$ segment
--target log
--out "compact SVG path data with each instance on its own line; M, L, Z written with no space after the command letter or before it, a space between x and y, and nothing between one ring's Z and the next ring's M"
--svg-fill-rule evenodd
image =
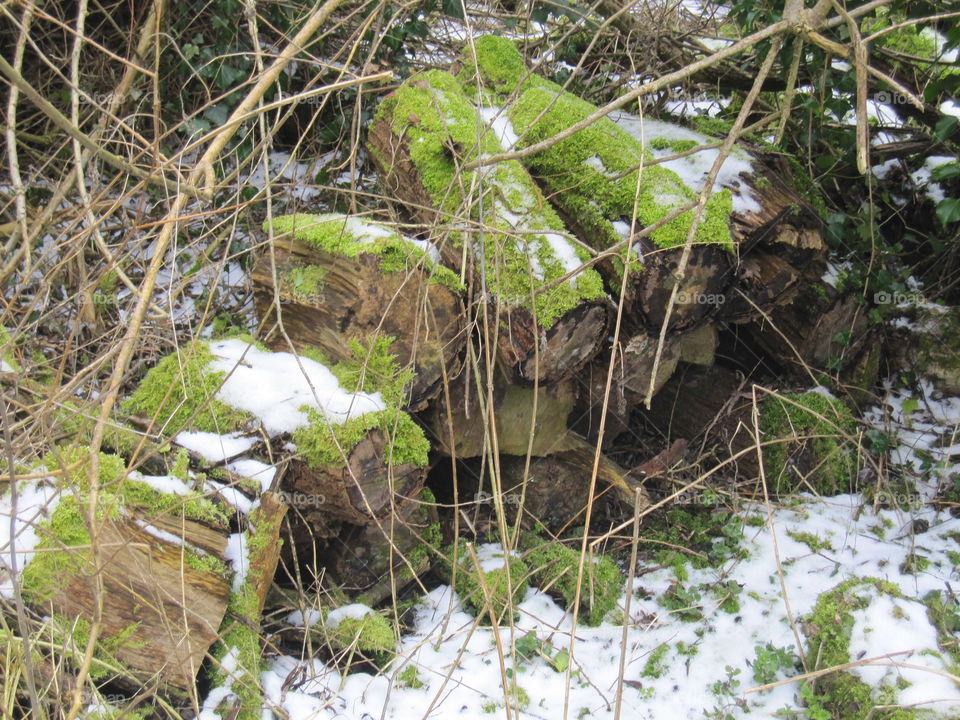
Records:
M404 397L403 377L383 343L373 345L361 360L336 365L337 374L313 359L260 349L246 340L236 338L203 343L198 341L166 358L147 374L130 401L163 427L182 417L193 434L178 433L176 441L215 453L236 439L236 433L255 431L283 446L292 441L294 455L278 452L278 462L287 461L286 470L278 488L294 511L292 519L303 518L322 529L325 523L343 521L366 525L389 513L395 494L410 495L418 491L423 481L429 445L417 424L399 406Z
M598 251L631 242L642 255L643 268L621 300L652 329L657 329L666 319L666 300L678 282L678 300L667 322L675 328L688 327L719 311L728 288L738 276L734 250L741 259L759 245L782 258L800 278L823 271L825 250L816 213L774 172L742 147L736 145L723 166L692 243L690 264L681 279L675 271L693 219L689 210L653 230L639 241L629 233L636 198L637 229L654 226L696 198L717 153L716 140L677 125L620 114L599 120L550 148L523 158L525 166L549 191L549 195L576 234ZM541 77L530 75L517 48L507 38L488 36L477 39L467 51L461 76L469 84L480 78L515 128L526 128L517 146L523 148L553 136L592 115L596 108ZM609 285L619 288L622 262L606 264Z
M654 369L658 337L648 333L641 333L620 343L614 351L614 369L612 384L607 403L607 419L604 436L604 448L609 449L615 442L617 437L629 428L630 414L635 407L644 403L650 389L650 379ZM671 377L681 361L708 367L713 364L717 341L715 328L710 324L684 332L671 334L666 337L651 394L655 398ZM573 428L593 442L598 436L610 358L606 353L592 363L588 371L579 374L581 383L574 418Z
M586 364L598 352L607 332L608 306L600 276L592 269L581 268L590 256L581 246L568 238L567 230L519 163L511 161L480 170L466 171L462 166L478 157L502 151L501 144L480 116L453 76L439 71L428 71L405 82L381 103L369 132L368 145L383 184L418 222L439 229L452 223L461 226L443 231L447 241L438 244L447 265L467 272L473 283L475 296L486 298L486 292L497 305L488 316L499 318L497 346L502 360L525 382L556 383Z
M567 420L574 406L576 396L574 379L570 379L534 390L524 385L513 383L501 373L496 373L493 380L492 411L496 423L497 437L496 449L502 454L526 456L529 448L533 456L547 455L570 447L571 440L567 432ZM494 450L489 435L489 425L481 408L487 401L487 389L476 384L466 372L451 382L449 407L444 398L439 399L421 418L437 452L460 459L483 456ZM533 436L532 448L529 443L532 430Z
M516 522L518 513L522 513L521 526L529 530L541 525L557 535L584 523L584 511L587 505L595 448L580 439L573 448L543 457L532 458L526 475L526 457L501 456L499 462L500 481L503 505L507 521L512 525ZM639 492L640 510L650 504L648 495L639 483L628 478L626 471L602 453L599 460L593 518L604 518L613 512L617 502L632 509L636 503L635 489ZM484 465L479 458L463 463L459 474L462 498L473 500L479 512L486 516L494 514L494 499L489 480L482 475Z
M89 494L84 488L86 449L73 447L60 449L67 468L79 462L79 467L68 474L71 486L80 492L62 495L49 517L37 523L38 542L32 559L23 570L21 585L24 599L41 614L62 616L82 634L97 615L97 597L102 601L100 636L110 651L100 650L92 670L94 677L113 676L101 662L121 667L120 682L160 682L161 693L182 697L192 691L197 673L211 645L219 638L218 631L225 614L230 590L230 575L224 561L229 527L227 515L175 477L153 478L151 484L123 476L126 461L116 456L100 454L102 488L98 496L96 528L97 554L91 550L91 538L84 516L89 507ZM84 641L77 635L67 641L82 650ZM177 487L176 492L159 490L155 487Z
M459 278L432 260L433 246L407 239L389 227L359 218L339 215L294 215L275 218L270 230L271 252L263 252L251 273L256 311L262 328L276 327L263 338L271 349L289 351L287 337L299 352L306 347L316 348L334 363L353 360L353 343L383 336L392 338L391 350L402 369L409 368L415 374L407 388L409 409L420 410L439 392L445 366L447 375L456 375L465 338ZM283 310L278 318L278 300Z
M376 606L429 569L442 541L434 496L425 487L417 497L410 498L396 507L395 512L378 525L358 526L346 526L336 539L329 542L319 558L331 574L332 579L347 594L366 605Z

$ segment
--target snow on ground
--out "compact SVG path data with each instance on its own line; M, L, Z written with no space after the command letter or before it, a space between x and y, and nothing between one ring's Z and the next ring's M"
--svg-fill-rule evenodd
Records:
M506 688L526 703L519 718L614 718L617 693L622 692L622 717L649 719L804 716L795 681L760 690L753 688L799 675L798 656L807 651L803 622L823 594L850 578L877 578L896 584L905 598L866 592L867 606L854 612L849 654L862 663L853 672L872 686L884 683L894 688L900 703L922 703L943 718L960 714L960 690L951 675L951 664L938 651L936 632L918 600L933 590L949 593L960 572L960 519L927 502L950 471L951 439L960 424L960 398L940 398L928 383L921 384L919 397L891 385L881 404L867 413L867 420L885 432L900 428L890 455L890 473L905 471L916 484L916 491L875 492L876 508L860 494L823 498L803 496L782 507L748 506L739 552L718 567L686 567L686 578L678 578L674 567L638 567L626 635L616 616L594 629L578 624L568 673L551 660L570 646L571 616L540 590L528 589L513 628L499 629L506 659L502 670L493 629L476 623L448 586L437 587L419 600L412 631L402 638L396 660L381 676L362 673L345 676L315 658L276 657L261 678L271 706L282 708L292 718L484 718L503 714ZM542 652L524 655L516 643L532 632ZM410 665L416 668L416 683L400 681L398 676ZM497 560L498 546L478 547L484 557ZM620 662L624 663L623 684L617 682ZM686 599L680 604L665 601L670 595ZM776 652L788 662L770 664ZM290 619L303 625L302 614ZM284 680L300 676L296 685Z

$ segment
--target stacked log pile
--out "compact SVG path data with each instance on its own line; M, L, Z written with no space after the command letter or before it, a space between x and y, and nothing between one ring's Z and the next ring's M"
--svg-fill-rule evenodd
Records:
M244 622L256 623L283 548L284 560L321 575L374 605L428 570L439 533L437 497L502 511L501 522L559 533L588 523L583 509L593 501L610 512L642 510L651 503L642 480L652 467L681 458L687 442L712 434L742 450L752 439L741 397L750 363L758 358L793 378L815 382L819 371L847 368L845 379L868 386L877 354L859 303L822 282L827 260L818 215L777 169L740 145L726 162L697 219L694 209L717 153L717 140L685 128L624 115L603 118L543 151L490 163L490 156L525 148L571 128L597 109L528 70L514 46L500 37L479 38L454 74L434 70L412 77L383 100L368 133L368 149L406 230L365 217L303 214L271 218L264 226L266 242L251 274L261 343L238 338L188 344L159 362L124 407L142 429L192 454L194 474L170 472L194 503L144 505L142 493L119 494L99 533L95 568L52 588L39 572L68 547L37 564L33 605L65 616L108 617L105 636L134 638L121 660L187 693L205 656L231 653ZM664 439L635 469L612 460L619 434L635 426L638 415ZM244 532L256 548L247 572L231 565ZM223 507L244 515L239 529ZM447 468L427 487L428 470Z

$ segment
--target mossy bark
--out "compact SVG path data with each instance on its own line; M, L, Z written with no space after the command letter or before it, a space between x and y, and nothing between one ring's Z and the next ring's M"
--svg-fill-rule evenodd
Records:
M106 640L122 637L113 657L129 670L128 681L136 678L148 683L159 679L165 692L189 693L209 648L218 638L217 632L226 611L230 587L223 558L227 540L226 530L174 515L145 515L132 511L102 519L97 538L99 563L95 566L89 546L65 547L49 552L59 553L74 571L57 578L52 588L36 588L41 597L34 597L34 589L25 584L24 596L38 612L92 621L96 617L97 597L102 601L100 637ZM182 539L183 544L162 538L164 532ZM50 542L56 544L59 538L51 537Z
M608 329L609 308L599 275L591 268L579 269L589 255L565 237L566 230L526 171L515 160L482 170L464 171L463 164L482 155L500 151L500 146L454 78L434 70L407 81L382 103L368 135L369 147L385 187L419 223L436 227L458 225L466 229L445 232L439 248L447 264L473 279L476 292L489 292L497 304L499 357L524 381L545 384L559 381L579 369L598 352Z

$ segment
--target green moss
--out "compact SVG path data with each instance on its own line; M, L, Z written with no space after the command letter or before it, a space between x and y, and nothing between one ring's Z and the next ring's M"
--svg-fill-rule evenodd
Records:
M803 532L791 530L787 530L787 535L792 539L807 546L811 552L816 553L823 551L833 551L833 549L828 541L823 540L813 533Z
M938 590L929 592L924 596L923 601L927 608L927 615L930 622L937 630L939 645L947 651L955 664L960 664L960 647L956 641L960 631L960 605L953 594L947 594Z
M933 31L919 23L911 23L884 34L874 41L877 46L913 57L933 60L938 58L938 46ZM866 36L907 20L903 12L882 7L877 9L875 15L864 19L861 23L861 31ZM903 70L920 71L937 79L956 74L957 70L948 64L916 63L893 61L894 65Z
M464 164L502 149L491 131L477 137L478 113L453 76L439 71L429 71L406 82L380 105L377 117L390 124L395 135L406 139L412 161L428 194L444 215L454 218L466 216L483 224L483 235L454 232L449 236L455 247L482 247L487 269L487 285L500 302L509 307L524 307L534 311L540 324L547 327L581 300L601 297L603 290L600 276L590 268L577 274L574 285L564 281L546 290L542 288L566 274L567 269L550 244L550 236L565 233L565 227L521 165L514 160L470 172L462 170ZM581 263L589 259L588 254L576 245L571 248ZM518 236L513 226L530 231Z
M360 618L347 617L342 619L332 628L327 625L326 630L328 640L332 648L337 651L355 649L368 658L383 661L392 657L396 650L396 633L387 618L377 612L371 612Z
M398 682L404 686L414 689L419 689L425 687L425 684L419 677L417 669L415 665L409 664L401 671L397 677Z
M664 659L669 649L669 645L665 643L655 648L649 655L643 669L641 676L656 679L662 677L665 673L667 669Z
M856 436L857 426L851 412L842 401L815 390L800 394L786 394L781 397L770 396L761 403L760 422L764 442L784 440L765 447L764 456L767 483L774 493L786 494L796 490L799 479L788 463L788 453L800 441L811 455L813 472L808 479L818 494L827 495L849 492L855 489L857 473L856 456L847 449L845 437Z
M133 414L143 414L153 419L162 428L172 431L178 431L183 428L216 433L226 433L240 429L252 419L249 414L231 407L216 399L214 395L226 374L222 372L209 372L207 368L213 357L206 342L194 341L164 358L148 372L135 391L122 405L124 411Z
M568 609L572 608L576 593L578 568L581 557L578 552L558 542L547 542L536 546L525 554L525 560L531 571L531 582L552 595L562 597ZM584 564L583 581L580 595L581 621L588 625L598 625L615 606L624 586L624 578L611 558L601 554L594 563L589 556Z
M68 445L58 450L59 460L51 454L44 458L43 465L48 468L58 467L61 461L67 467L80 463L63 478L64 491L58 504L49 517L38 525L39 540L37 548L48 552L39 552L23 570L22 584L24 595L34 602L42 603L55 596L74 575L93 573L94 566L87 523L89 496L86 460L87 449ZM229 527L227 515L209 500L198 493L183 495L161 493L143 482L126 477L126 463L120 456L99 453L100 468L98 502L96 520L117 519L123 510L135 510L149 520L150 515L163 514L198 521L220 528ZM214 565L189 547L185 555L186 561L195 567L222 571L222 563L214 558Z
M631 220L639 179L640 184L637 218L642 226L652 225L677 208L695 199L697 195L672 171L661 165L644 166L641 178L635 168L654 159L634 137L605 117L570 137L524 160L531 172L543 181L567 214L576 217L598 249L605 249L622 240L611 223ZM531 75L520 83L527 70L520 74L516 68L523 65L522 56L509 39L486 35L476 40L476 60L468 56L462 76L468 83L475 68L479 68L480 76L504 99L519 88L519 95L507 110L514 127L527 129L520 143L522 148L549 138L583 120L595 111L596 107L542 78ZM732 195L727 189L710 196L694 240L698 243L713 243L733 247L728 224L732 208ZM650 237L660 247L674 247L686 242L694 212L688 211L652 233Z
M850 662L850 639L855 620L852 613L865 609L879 593L900 599L903 595L895 584L874 578L851 578L819 596L812 612L804 626L808 637L807 660L806 666L811 670L834 667ZM912 710L875 710L874 706L880 704L895 704L895 689L890 687L872 688L854 675L843 672L834 672L819 678L803 692L809 707L820 709L845 720L864 720L868 718L883 718L889 720L906 720L916 717Z
M441 284L456 292L463 290L463 284L454 272L436 263L418 246L404 239L399 233L384 225L338 214L311 215L307 214L293 214L273 218L272 231L275 235L291 233L296 238L326 252L352 258L367 254L379 257L381 270L387 273L406 272L415 268L421 268L429 273L431 281ZM315 266L308 266L300 271L299 275L280 279L296 294L297 289L307 296L316 295L322 289L325 272ZM263 231L271 231L271 225L266 222Z
M328 273L326 268L316 265L304 265L300 264L291 268L278 278L282 290L299 300L313 300L319 298L321 293L325 286L326 277Z
M15 357L15 344L6 329L0 326L0 360L8 366L9 370L15 373L21 373L22 369Z
M525 594L529 572L526 563L518 557L510 556L502 566L482 573L483 581L481 585L479 574L473 563L465 541L461 540L457 552L458 567L456 591L464 603L478 613L487 613L491 608L498 622L505 621L507 610L511 611L522 601ZM445 569L450 572L454 549L450 547L445 554L446 560Z
M413 378L412 370L399 370L395 355L388 353L393 338L381 336L365 347L355 340L351 344L355 360L334 365L330 368L344 389L371 393L379 392L388 406L385 410L366 414L350 419L343 423L330 423L317 410L307 409L309 424L294 430L293 440L302 456L315 468L341 467L345 456L373 429L380 428L388 435L385 461L394 465L410 463L422 468L427 464L430 445L422 430L408 414L398 408L405 400L405 388Z
M99 682L106 681L121 675L126 675L129 680L134 674L128 665L117 658L117 654L124 649L142 647L143 642L131 639L138 627L138 623L133 623L110 636L100 636L94 646L93 661L90 666L90 678ZM68 618L59 614L53 614L50 626L54 643L58 646L59 654L69 659L75 667L80 667L90 636L90 623L84 617Z

